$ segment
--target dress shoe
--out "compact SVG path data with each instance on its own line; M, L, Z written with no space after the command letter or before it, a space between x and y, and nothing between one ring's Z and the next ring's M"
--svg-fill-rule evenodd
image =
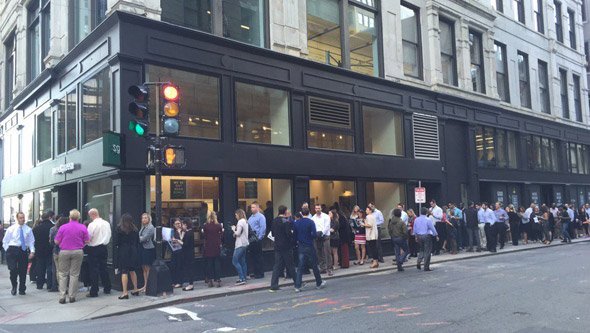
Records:
M421 270L421 264L419 263L417 263L416 268L419 270Z
M16 288L12 288L11 293L11 295L15 296L17 292L17 289Z
M66 299L64 298L63 298L59 300L60 305L61 304L65 304L66 303Z
M403 272L405 270L401 267L400 267L396 270L399 272Z
M129 295L127 294L128 295L123 295L118 297L119 300L129 299Z
M77 301L76 300L75 297L70 297L69 299L69 303L73 303Z
M424 271L432 271L432 269L428 268L424 268Z
M139 291L133 291L132 290L131 295L135 296L139 296ZM185 290L186 290L186 288L182 289Z
M19 295L26 295L26 292L24 291L19 291Z

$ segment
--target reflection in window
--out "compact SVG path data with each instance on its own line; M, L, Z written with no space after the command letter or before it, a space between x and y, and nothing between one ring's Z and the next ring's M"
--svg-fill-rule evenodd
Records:
M36 146L37 148L37 163L44 161L51 158L52 153L51 146L52 142L51 137L52 130L51 129L51 110L47 109L46 111L36 116L37 120Z
M543 8L543 0L532 0L531 5L533 9L533 24L536 29L538 33L544 33L544 29Z
M384 224L380 229L381 231L381 239L389 239L388 226L387 228L389 218L388 217L391 211L396 208L399 203L405 203L405 185L401 183L377 182L367 182L366 187L366 193L367 203L371 202L375 204L376 208L380 210L384 216Z
M567 71L564 69L560 68L559 70L560 78L560 94L561 100L562 114L563 118L568 119L570 118L569 105L568 87L567 78Z
M476 129L475 139L476 153L479 167L517 168L518 163L517 146L517 141L516 134L513 132L495 128L478 126Z
M15 145L12 148L12 158L9 160L14 161L14 170L18 173L18 158L13 158L20 155L20 172L23 172L32 169L34 165L36 157L34 153L35 124L36 118L33 116L28 116L23 123L23 127L20 132L20 137L18 141L12 143ZM8 145L4 145L5 150Z
M180 130L180 136L187 137L215 139L220 139L220 121L219 117L220 107L220 90L218 77L208 76L195 73L168 68L149 65L146 69L146 79L149 81L166 82L171 81L178 85L181 93L180 116L181 129ZM155 98L150 98L150 119L156 119L156 111L158 108L155 104ZM156 121L150 121L150 132L155 134L156 128ZM152 96L157 93L155 88L151 88L150 92Z
M517 54L518 66L519 78L519 82L520 102L522 107L530 108L531 106L530 86L529 77L529 68L528 55L519 51Z
M390 155L395 155L399 156L404 155L403 148L403 116L401 113L388 110L365 106L363 109L363 116L364 150L367 153L372 153Z
M336 202L342 210L348 217L352 209L357 203L355 182L351 181L331 180L310 180L309 185L309 191L310 195L309 206L312 211L315 204L325 205L326 209L330 209Z
M581 94L580 77L576 75L573 75L573 79L574 87L573 85L574 94L573 92L574 98L574 109L575 113L576 121L581 122L582 122L582 113Z
M579 144L573 143L568 143L568 151L569 169L570 173L579 174L590 174L590 147L586 145Z
M351 70L369 75L379 76L378 59L378 46L376 22L374 13L349 4L348 9L349 30L350 38L350 60Z
M351 135L328 130L308 130L308 147L311 148L331 150L348 151L354 151L353 140L353 136Z
M106 18L107 4L107 0L69 0L69 4L72 29L70 46L73 47L81 41Z
M526 138L528 166L530 170L535 170L555 172L559 171L558 160L557 158L558 154L557 150L558 145L556 140L543 137L529 135Z
M77 102L77 97L76 90L75 90L67 94L66 99L66 117L67 147L67 151L77 148L77 108L76 110Z
M4 78L4 84L5 108L8 108L12 101L13 97L13 90L16 78L15 71L16 40L16 32L13 32L6 40L4 46L5 55Z
M55 115L56 131L55 135L56 145L56 155L60 155L66 151L66 98L64 97L58 101L57 108Z
M264 0L222 0L223 16L223 36L257 46L264 47L265 42L264 37L264 16Z
M87 212L92 208L96 208L102 218L110 223L114 228L119 222L113 215L113 194L112 180L109 178L104 178L94 181L84 182L84 198L82 215L84 220L88 219ZM140 221L140 216L133 216L137 226ZM108 251L108 259L112 261L112 255L113 251Z
M338 0L307 0L307 34L309 55L309 59L338 67L342 67L340 18Z
M575 12L572 10L568 9L569 27L569 29L570 47L574 49L577 49L576 44L576 34L575 30L576 26L575 19Z
M192 177L170 176L162 176L162 225L168 227L172 225L173 219L180 218L188 221L192 223L195 237L195 246L194 255L200 257L203 253L204 240L202 236L201 229L207 221L207 218L213 211L218 213L218 221L221 223L232 220L233 216L225 219L219 215L220 208L219 197L219 179L216 177ZM155 177L150 175L150 204L153 218L155 210ZM227 232L229 225L224 225ZM167 250L167 257L171 253Z
M43 190L45 191L40 191L38 192L39 196L39 217L47 210L49 209L54 210L54 207L52 207L52 194L51 190Z
M402 39L403 49L403 58L404 74L410 76L418 78L422 77L421 49L420 40L420 27L419 10L402 3L401 8Z
M508 73L506 53L506 46L495 42L494 46L496 62L496 71L497 87L497 91L499 96L502 101L509 102L510 98L508 78Z
M525 23L524 4L524 0L512 0L513 7L514 20L515 20L524 24Z
M289 122L289 93L285 91L261 86L247 84L238 82L236 86L237 134L238 141L289 146L290 143Z
M161 11L161 20L167 22L190 28L207 32L211 32L211 0L165 0L160 1Z
M440 36L441 64L441 69L443 77L443 83L453 85L457 85L456 70L455 43L453 22L441 19L439 20Z
M540 60L538 62L538 70L539 88L540 108L541 112L549 114L551 113L549 98L549 93L548 72L547 63Z
M82 144L88 143L102 137L102 131L110 129L110 73L109 68L105 68L98 73L93 77L82 84L82 123L83 137Z
M472 86L473 91L483 93L485 93L485 81L483 65L483 56L482 35L473 31L469 31L470 58L471 66L470 70L471 74Z
M558 41L563 43L563 28L562 19L561 2L555 1L554 0L555 10L555 25L556 37Z

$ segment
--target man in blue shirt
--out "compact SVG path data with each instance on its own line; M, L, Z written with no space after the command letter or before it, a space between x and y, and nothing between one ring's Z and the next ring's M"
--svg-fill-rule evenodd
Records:
M495 234L500 244L500 249L504 248L505 241L507 228L506 223L508 223L509 219L507 212L502 208L502 203L496 201L495 208L496 208L494 212L495 218L497 223L494 224ZM497 244L493 244L494 251Z
M414 222L413 231L420 250L417 263L417 269L421 269L421 263L424 258L424 271L431 271L430 266L430 262L432 250L433 242L433 237L437 237L438 240L438 234L435 228L432 220L425 215L428 214L428 208L423 207L418 218Z
M496 252L496 242L497 244L496 234L494 231L494 225L496 221L496 217L493 211L489 208L487 203L483 202L482 205L481 221L479 221L484 223L484 227L486 242L487 251Z
M265 235L266 227L266 219L264 215L260 213L260 208L258 202L253 202L251 205L251 210L252 214L247 221L251 229L255 232L257 237L256 241L251 241L248 247L248 267L252 267L252 271L251 278L259 279L264 277L264 275L262 245L262 241Z
M307 266L312 268L316 283L316 288L318 289L323 288L326 284L326 282L322 280L318 266L316 252L313 244L314 240L317 236L315 222L304 216L308 216L310 213L308 207L303 207L300 213L295 213L295 221L293 225L293 233L298 245L298 267L295 282L295 291L300 292L302 288L302 276L306 263L310 263Z

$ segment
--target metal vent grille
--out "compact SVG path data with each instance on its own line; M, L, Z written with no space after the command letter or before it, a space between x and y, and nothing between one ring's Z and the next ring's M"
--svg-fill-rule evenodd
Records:
M414 158L421 159L429 159L440 160L439 141L438 120L436 116L432 116L418 113L414 113L412 118L413 128Z
M327 126L348 129L352 129L351 122L352 117L351 112L351 104L313 97L309 97L308 102L308 113L310 125L314 125Z

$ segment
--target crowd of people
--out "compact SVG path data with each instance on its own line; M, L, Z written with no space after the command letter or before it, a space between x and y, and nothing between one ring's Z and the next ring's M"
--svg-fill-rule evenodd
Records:
M417 257L416 267L430 272L430 256L445 253L496 251L503 248L508 241L515 245L537 242L549 244L556 240L570 243L572 238L589 237L590 207L587 203L575 210L573 205L531 205L527 208L508 205L505 209L500 201L491 206L485 202L454 205L450 203L441 207L432 199L429 207L423 207L417 214L400 203L385 216L372 202L364 210L355 205L349 213L335 203L329 208L316 203L312 208L305 202L295 214L285 206L278 206L278 215L269 221L256 201L249 206L249 217L243 209L235 210L235 223L231 225L231 234L234 238L232 262L238 277L236 285L246 284L248 280L264 278L262 242L266 237L273 241L274 263L269 291L279 290L279 277L292 278L297 292L303 288L302 275L314 273L316 288L323 288L326 284L321 275L333 276L336 270L367 263L372 270L383 263L382 237L388 233L395 253L394 263L399 271L404 271L403 264L411 257ZM21 212L16 214L17 223L5 230L1 229L2 263L5 258L10 273L11 295L26 295L26 278L29 261L34 262L28 271L37 288L59 293L59 303L75 303L79 288L80 275L84 262L87 275L83 282L89 286L87 297L99 297L99 281L105 294L111 294L111 283L107 267L108 245L111 241L111 224L100 217L98 210L93 208L87 212L88 221L80 222L80 212L74 209L66 216L57 216L49 209L31 228L25 222L25 215ZM146 291L150 269L156 257L155 248L156 231L150 214L143 213L139 229L130 214L123 214L116 228L116 236L113 241L117 256L112 260L121 279L122 292L118 299L129 299L129 294L136 296ZM187 220L175 218L167 249L170 253L170 266L173 287L187 291L194 290L194 255L195 243L193 227ZM204 237L203 255L205 262L205 281L208 287L221 287L221 255L229 246L223 244L225 230L218 220L215 212L210 212L200 230ZM137 272L143 273L143 286L139 287ZM356 257L351 261L349 251L353 246ZM129 290L129 277L133 288Z

